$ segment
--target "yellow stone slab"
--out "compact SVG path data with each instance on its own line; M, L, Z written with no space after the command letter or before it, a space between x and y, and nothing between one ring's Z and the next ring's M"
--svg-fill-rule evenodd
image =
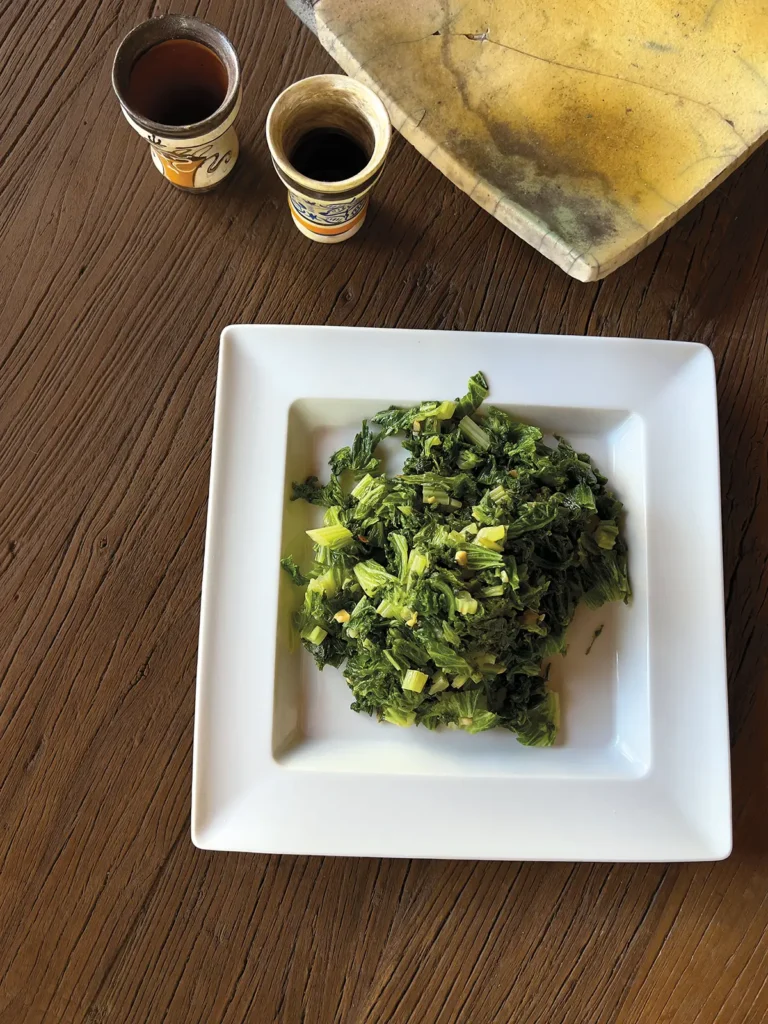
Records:
M386 103L395 126L415 147L473 199L572 276L585 281L604 277L649 244L729 174L768 135L768 0L389 0L292 0L306 5L321 43L347 73L373 87Z

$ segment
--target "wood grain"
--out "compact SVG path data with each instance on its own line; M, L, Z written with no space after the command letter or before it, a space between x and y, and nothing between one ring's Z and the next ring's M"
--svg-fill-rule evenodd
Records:
M765 810L768 781L768 228L765 206L768 151L760 151L728 182L629 266L594 286L570 280L458 192L401 140L397 140L365 231L340 247L313 246L292 228L264 143L263 122L272 97L294 79L333 68L317 42L280 3L199 2L193 10L227 31L241 53L246 98L238 123L243 151L237 172L221 191L195 198L172 190L153 170L145 146L120 117L109 84L110 56L128 27L167 8L151 2L13 0L0 5L0 686L0 1022L255 1022L259 1024L609 1024L751 1024L768 1018L768 827ZM189 838L193 694L218 334L229 322L300 322L646 336L704 341L715 354L719 384L735 826L735 854L717 865L655 866L439 863L221 855L196 851Z

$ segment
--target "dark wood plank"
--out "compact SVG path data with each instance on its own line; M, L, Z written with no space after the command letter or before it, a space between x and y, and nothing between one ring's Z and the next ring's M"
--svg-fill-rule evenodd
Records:
M263 123L270 101L290 80L333 68L316 42L277 0L256 4L201 0L192 8L227 31L241 52L246 96L239 122L243 152L236 176L218 192L199 199L170 190L151 167L146 149L121 119L108 82L111 53L128 27L161 8L153 2L65 0L58 6L15 0L0 6L0 275L0 816L0 1021L130 1021L449 1024L505 1022L736 1024L768 1017L768 827L766 819L768 696L768 231L764 203L768 151L758 152L733 178L629 266L595 286L574 283L491 219L398 139L364 233L341 247L317 247L294 232L264 144ZM710 345L717 363L721 417L723 504L734 782L735 853L723 864L694 866L518 865L285 858L207 854L193 849L189 837L190 772L199 599L218 335L224 324L243 321L325 323L692 338Z

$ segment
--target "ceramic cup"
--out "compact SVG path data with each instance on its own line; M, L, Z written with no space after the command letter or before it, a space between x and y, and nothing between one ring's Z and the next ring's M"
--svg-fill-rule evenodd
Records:
M370 193L380 176L391 140L391 124L384 104L369 88L343 75L328 74L312 77L296 82L279 95L269 111L266 128L268 145L277 174L287 187L290 211L297 228L310 239L325 243L341 242L353 236L361 227L366 215ZM339 180L320 180L300 172L292 163L298 144L312 132L338 132L354 141L368 159L360 171Z
M233 170L239 151L238 139L233 126L241 101L240 69L236 51L225 35L215 27L193 17L171 15L144 22L132 30L122 41L115 56L112 74L113 87L129 124L150 144L152 160L160 172L175 186L186 191L205 192L219 184Z

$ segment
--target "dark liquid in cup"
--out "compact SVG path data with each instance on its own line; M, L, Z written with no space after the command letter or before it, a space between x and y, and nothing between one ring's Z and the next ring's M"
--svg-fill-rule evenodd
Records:
M290 155L290 162L298 172L314 180L327 182L343 180L352 177L362 171L369 161L369 155L361 144L347 133L335 128L317 128L310 131L300 138Z
M131 70L126 95L128 105L134 112L161 124L176 126L190 125L204 120L216 111L224 101L228 87L227 69L210 47L191 39L173 39L159 43L140 56Z

